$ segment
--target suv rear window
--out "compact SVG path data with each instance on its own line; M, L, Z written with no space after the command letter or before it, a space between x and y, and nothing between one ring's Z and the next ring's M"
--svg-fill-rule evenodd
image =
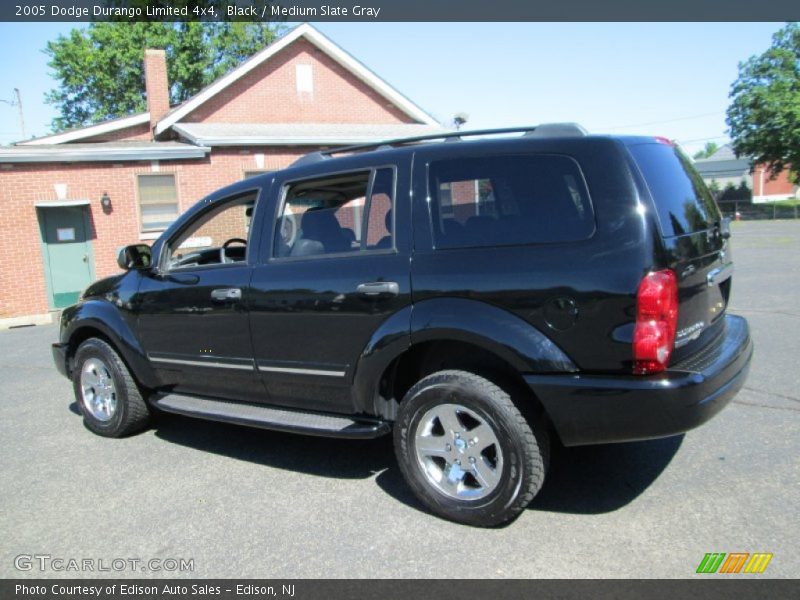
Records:
M594 230L594 217L586 185L578 164L570 157L555 155L503 155L487 157L465 158L432 162L429 166L429 181L434 239L437 248L479 247L575 241L589 238Z
M714 200L702 179L685 156L675 147L661 143L652 143L632 145L629 149L640 169L655 203L663 235L667 237L676 236L707 230L720 220L720 214Z

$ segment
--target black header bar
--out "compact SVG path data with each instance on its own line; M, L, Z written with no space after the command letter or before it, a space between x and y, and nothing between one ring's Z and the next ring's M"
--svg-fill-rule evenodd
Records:
M0 4L0 21L15 22L164 21L274 21L428 22L576 21L623 22L646 21L785 21L800 20L800 2L796 0L683 0L656 1L650 0L325 0L4 0Z

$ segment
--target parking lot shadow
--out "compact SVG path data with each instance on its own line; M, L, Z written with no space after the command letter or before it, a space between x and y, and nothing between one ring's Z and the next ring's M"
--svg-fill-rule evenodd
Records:
M405 484L394 457L391 436L370 440L347 440L299 435L206 421L158 412L154 424L155 436L164 441L266 466L324 477L347 479L362 479L377 475L376 482L384 492L415 509L427 512ZM670 463L683 442L684 434L659 440L569 448L556 444L553 448L550 467L545 485L529 506L529 510L583 514L597 514L615 511L631 502L652 484ZM68 410L80 414L74 402Z
M164 441L266 466L324 477L348 479L358 479L370 477L394 464L390 436L371 440L346 440L300 435L213 422L167 414L158 413L154 425L155 435Z
M545 485L529 506L530 510L585 514L596 514L614 511L630 503L652 484L669 464L685 438L682 434L673 437L647 441L567 448L557 445L552 453L550 469Z
M545 485L529 506L529 510L583 514L598 514L614 511L630 503L654 482L667 466L677 452L684 438L682 434L674 437L649 441L568 448L556 444L552 453L550 467ZM387 493L399 501L419 510L427 512L406 486L396 465L392 460L391 467L379 474L375 481Z

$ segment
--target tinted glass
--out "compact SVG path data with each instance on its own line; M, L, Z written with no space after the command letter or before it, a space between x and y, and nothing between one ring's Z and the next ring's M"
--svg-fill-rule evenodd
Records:
M366 249L388 249L393 247L393 216L392 212L393 202L394 173L392 169L385 168L377 170L373 181L369 206L369 212L366 223Z
M195 218L180 235L169 242L167 266L170 270L227 263L242 263L246 261L246 251L249 238L249 224L256 200L256 193L252 192L232 200L217 202L215 207Z
M392 209L394 178L392 169L379 169L373 174L367 171L331 176L290 185L276 227L274 255L280 257L292 257L355 252L392 247ZM371 182L371 199L367 201Z
M668 237L706 230L720 220L719 211L711 195L702 179L685 156L675 147L661 143L650 143L630 146L630 150L642 173L655 203L663 234Z
M436 248L493 246L574 241L588 238L594 232L594 217L585 182L577 163L569 157L552 155L513 155L436 161L430 164L429 173L432 219Z

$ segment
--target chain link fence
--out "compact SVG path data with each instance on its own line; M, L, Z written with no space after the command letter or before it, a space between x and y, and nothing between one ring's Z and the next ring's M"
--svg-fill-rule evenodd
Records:
M720 209L724 216L729 217L735 220L764 220L787 219L796 219L800 218L800 200L788 200L783 201L755 204L749 201L717 201Z

